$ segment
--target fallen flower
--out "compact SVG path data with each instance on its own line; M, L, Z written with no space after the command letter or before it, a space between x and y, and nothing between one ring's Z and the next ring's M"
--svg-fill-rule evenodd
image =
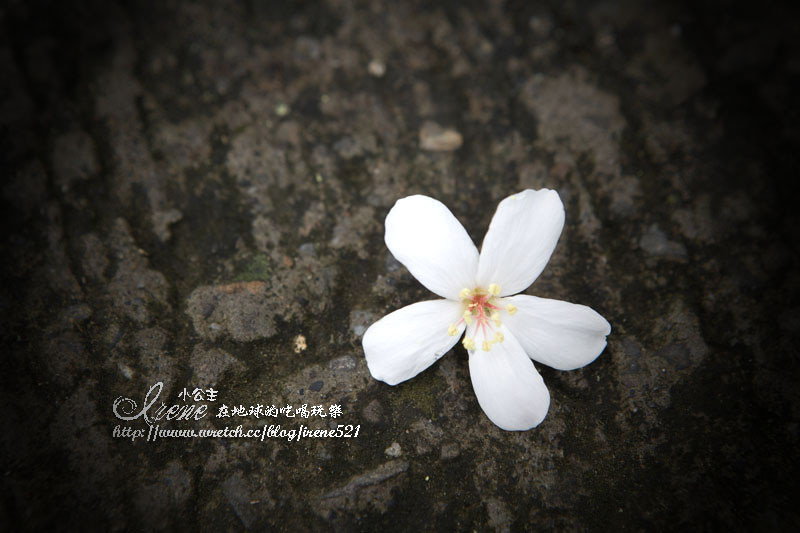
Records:
M533 190L528 189L501 201L490 224L480 254L464 228L442 202L417 194L398 200L386 218L385 242L393 255L427 288L445 299L419 302L390 313L370 326L363 336L363 346L369 370L374 378L395 385L417 375L450 350L466 330L463 345L468 350L471 381L480 406L492 422L504 430L526 430L538 425L546 416L550 401L549 392L530 359L560 370L572 370L589 364L604 350L611 327L602 316L587 306L525 295L511 296L527 288L542 272L554 249L564 225L564 207L556 191L547 189Z

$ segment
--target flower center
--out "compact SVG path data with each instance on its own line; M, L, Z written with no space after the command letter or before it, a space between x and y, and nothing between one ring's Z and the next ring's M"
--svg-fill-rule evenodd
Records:
M458 332L457 327L464 321L468 327L475 321L475 327L474 331L484 339L481 347L486 352L490 351L493 344L503 342L504 337L501 331L495 329L502 325L500 311L506 311L512 315L518 310L513 304L503 305L502 299L498 297L501 287L493 283L486 289L479 287L472 289L465 288L460 291L460 296L464 309L462 316L458 323L449 325L448 333L452 336ZM465 337L462 343L467 350L474 350L476 346L475 337Z

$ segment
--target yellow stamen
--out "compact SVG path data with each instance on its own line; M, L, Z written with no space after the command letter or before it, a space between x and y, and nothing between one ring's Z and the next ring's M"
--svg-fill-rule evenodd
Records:
M498 328L501 324L499 314L496 310L491 313L491 319L495 324Z
M510 315L514 315L517 311L518 310L516 306L512 304L508 304L506 307L506 309L509 313Z
M493 295L495 296L499 295L500 291L500 287L496 284L493 283L489 285L488 292Z
M472 321L472 316L470 307L464 311L464 312L462 316L467 325L470 325Z
M504 340L504 336L502 332L498 331L496 331L494 337L494 341L492 342L498 343L502 343Z
M486 352L489 352L491 349L491 343L487 341L484 341L482 345L482 349Z
M451 324L448 329L448 332L449 336L454 336L456 335L458 330L454 324Z
M475 344L474 339L469 338L465 337L462 343L465 349L470 350L474 350L475 348Z
M473 294L472 291L467 288L464 288L460 291L459 296L462 300L466 300L471 299Z

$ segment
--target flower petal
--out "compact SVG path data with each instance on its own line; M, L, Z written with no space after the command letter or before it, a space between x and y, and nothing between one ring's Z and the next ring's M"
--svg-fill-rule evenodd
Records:
M502 300L516 306L518 310L514 315L503 317L504 323L512 332L529 357L545 365L561 370L571 370L587 365L599 356L606 346L606 336L612 331L609 323L599 314L588 306L525 295L519 295Z
M547 189L537 190L528 189L501 201L494 215L482 245L478 267L477 286L486 287L493 283L500 286L500 296L515 294L527 288L541 273L549 260L558 240L564 225L564 207L556 191Z
M477 249L464 228L443 203L427 196L415 195L398 200L390 211L386 218L385 243L395 258L408 268L412 275L431 291L445 298L457 300L460 291L464 288L471 288L474 284L478 261Z
M456 330L456 334L451 336L448 332L449 326L458 322L461 317L462 304L447 299L421 302L404 307L385 316L370 326L363 336L362 342L369 370L374 378L394 385L413 377L428 367L450 350L460 337L464 330L463 322Z
M493 344L488 352L482 349L482 334L473 332L474 325L468 331L468 336L475 334L476 350L469 350L469 363L471 379L476 396L481 407L491 421L504 430L526 430L536 426L545 418L549 408L550 396L542 378L514 336L503 325L499 329L504 336L504 341Z

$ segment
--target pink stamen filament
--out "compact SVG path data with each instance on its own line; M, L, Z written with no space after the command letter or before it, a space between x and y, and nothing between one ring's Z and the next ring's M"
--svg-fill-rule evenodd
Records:
M494 331L490 323L489 325L489 318L486 313L486 308L497 310L501 309L488 302L491 296L485 295L477 295L473 298L473 302L467 307L471 311L477 311L477 316L475 317L478 323L478 326L485 339L488 339L487 330Z
M476 320L477 324L472 337L465 336L463 341L464 347L470 350L475 349L475 339L483 336L482 349L488 352L493 344L503 342L502 332L496 331L490 321L497 327L501 326L499 313L508 307L501 307L491 303L492 299L497 298L500 290L497 285L491 284L488 291L481 288L470 289L464 288L459 294L462 301L465 306L462 316L456 323L451 325L448 332L451 336L456 334L457 329L464 323L468 326L472 324L472 320Z

